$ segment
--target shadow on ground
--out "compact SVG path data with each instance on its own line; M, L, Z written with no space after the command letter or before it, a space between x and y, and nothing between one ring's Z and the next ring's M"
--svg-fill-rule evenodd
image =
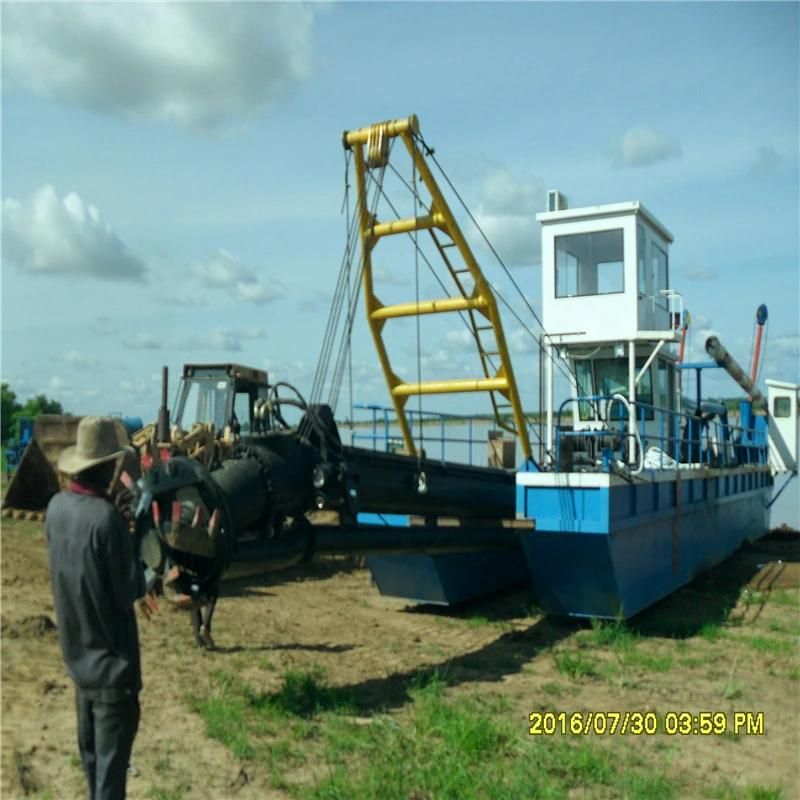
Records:
M748 618L753 619L769 600L770 593L784 584L787 574L800 560L800 532L776 531L751 544L745 544L733 556L673 594L628 621L629 628L643 636L685 638L695 635L706 625L720 624L729 620L745 588L758 593L760 600L748 614Z

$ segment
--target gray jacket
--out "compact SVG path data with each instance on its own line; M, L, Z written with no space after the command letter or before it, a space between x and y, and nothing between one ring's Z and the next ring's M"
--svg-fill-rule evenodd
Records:
M145 594L145 581L138 545L119 512L111 503L100 497L63 490L51 500L47 509L46 524L51 580L60 643L67 670L77 686L93 699L103 702L116 702L139 692L141 688L140 652L134 602Z

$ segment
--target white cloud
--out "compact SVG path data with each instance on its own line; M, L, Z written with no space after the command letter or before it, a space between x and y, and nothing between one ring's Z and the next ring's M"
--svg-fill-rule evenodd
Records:
M63 357L64 362L78 369L89 369L99 366L99 362L97 359L89 357L75 350L69 350Z
M651 128L643 126L638 126L628 130L614 146L614 165L618 167L646 167L673 157L680 157L682 153L682 148L679 140L656 131Z
M132 341L127 341L123 343L125 348L139 350L160 350L162 347L162 341L157 337L148 333L143 333L139 332Z
M240 352L242 348L242 340L266 339L267 333L260 329L251 329L241 330L218 327L207 335L200 337L191 337L180 342L177 348L185 350L200 350L230 352Z
M332 300L332 295L328 292L317 287L303 289L302 298L298 300L297 305L298 310L302 312L315 313L328 309Z
M719 274L717 270L703 265L696 262L691 262L681 267L677 267L676 270L682 277L691 280L708 280L717 278Z
M382 265L373 267L373 278L378 286L384 285L389 286L405 287L411 285L411 276L392 271Z
M239 258L223 249L218 249L213 255L203 262L197 262L191 266L192 272L206 288L227 290L232 297L238 301L261 305L283 297L284 293L283 285L273 279L270 289L260 283L256 271L243 263Z
M516 216L531 216L543 208L545 197L541 183L535 177L515 175L508 167L495 167L484 178L481 191L481 205L489 213Z
M141 378L132 379L122 379L119 383L119 388L125 397L129 398L131 397L151 401L153 397L153 393L151 385Z
M781 165L782 159L775 147L770 144L759 146L755 159L751 166L751 173L756 174L771 174L778 170Z
M515 353L523 354L537 352L538 350L538 343L535 337L527 330L523 328L518 328L512 332L508 338L509 349Z
M448 346L454 349L472 352L477 352L476 342L473 333L467 327L455 330L449 331L445 334L445 340Z
M213 128L231 116L253 116L275 105L298 82L310 76L313 64L312 35L314 11L307 5L282 3L246 3L30 4L7 4L3 11L3 68L9 84L16 84L57 100L111 115L166 121L193 128Z
M165 305L188 308L196 308L208 306L206 302L198 298L188 296L169 295L161 297L158 297L158 302Z
M233 293L235 298L240 301L261 305L277 299L283 296L283 292L277 289L270 289L257 282L247 282L241 281L236 284Z
M194 275L208 288L233 288L240 282L255 282L257 278L254 270L246 266L235 256L223 249L218 249L215 254L205 261L195 263L191 268Z
M512 216L487 214L480 209L476 214L476 218L488 239L506 266L528 265L540 262L540 240L538 226L534 216Z
M94 318L89 324L89 330L93 333L103 336L111 336L117 333L117 329L110 317L103 315L101 315Z
M36 190L26 203L13 198L4 198L2 214L4 258L22 270L34 274L61 273L110 280L143 280L145 265L139 258L132 254L107 223L102 220L97 207L86 203L74 192L60 199L54 187L48 184Z
M484 177L481 185L479 201L475 215L478 224L503 261L508 265L537 263L540 259L539 248L539 226L535 218L536 212L544 207L545 193L542 183L534 176L513 172L509 167L495 166ZM484 241L478 232L471 232L470 237L474 244L481 245Z

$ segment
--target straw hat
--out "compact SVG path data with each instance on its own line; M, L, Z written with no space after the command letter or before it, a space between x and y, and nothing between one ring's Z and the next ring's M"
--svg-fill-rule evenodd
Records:
M119 437L115 421L109 417L85 416L78 423L76 445L64 449L59 456L58 469L68 475L74 475L99 464L117 459L132 449L123 445Z

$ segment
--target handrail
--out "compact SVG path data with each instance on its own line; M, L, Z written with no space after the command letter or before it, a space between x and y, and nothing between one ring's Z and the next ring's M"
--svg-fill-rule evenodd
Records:
M440 461L446 461L446 444L466 444L468 452L468 464L473 465L473 445L483 444L486 440L473 437L473 431L476 415L464 415L434 411L409 409L407 413L410 419L428 417L439 421L440 427L439 436L433 435L426 440L432 444L440 444ZM384 405L356 403L353 409L372 411L371 433L363 433L351 432L351 442L366 441L372 443L372 449L377 450L379 443L383 444L383 450L390 453L392 441L402 441L402 436L390 434L390 425L398 424L396 419L390 419L389 414L394 409ZM447 436L445 432L447 423L461 423L467 425L467 437ZM489 424L491 419L478 420ZM379 421L381 429L379 433Z
M727 415L710 417L699 408L692 414L640 401L629 401L625 397L626 416L602 419L624 395L582 395L565 399L559 407L556 417L556 471L570 471L573 459L566 452L568 440L581 438L589 444L591 466L608 472L618 469L616 462L638 461L639 467L631 474L636 474L643 469L672 469L700 466L732 466L744 464L768 465L767 428L763 418L751 416L752 425L734 425L728 422ZM561 421L568 406L572 408L577 401L593 403L603 428L570 430ZM635 425L632 431L627 428L627 417L632 407L635 415Z

